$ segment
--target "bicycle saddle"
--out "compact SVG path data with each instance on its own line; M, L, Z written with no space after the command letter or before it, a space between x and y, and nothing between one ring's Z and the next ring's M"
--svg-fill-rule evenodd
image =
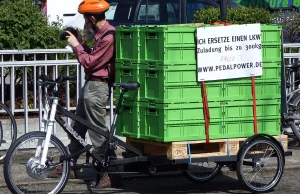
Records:
M296 62L289 64L285 65L285 69L286 68L290 69L295 70L299 68L300 68L300 61L296 61Z
M126 90L136 90L140 87L140 83L138 82L127 82L125 83L113 83L113 87L119 87Z

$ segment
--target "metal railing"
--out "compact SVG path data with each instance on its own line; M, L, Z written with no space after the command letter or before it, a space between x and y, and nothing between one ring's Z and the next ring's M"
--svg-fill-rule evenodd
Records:
M66 83L65 90L65 107L69 110L75 110L75 105L71 106L71 100L77 100L81 88L84 82L84 72L82 67L78 63L71 51L64 49L52 49L48 50L24 50L20 51L12 50L4 50L0 51L0 81L1 85L0 92L1 102L9 102L9 107L13 114L21 114L23 116L25 125L23 130L24 133L28 132L28 128L29 114L33 113L37 114L38 113L41 119L41 96L37 86L38 75L43 72L48 75L50 74L54 79L59 74L71 75L71 70L73 70L72 76L75 73L78 77L75 88L76 89L75 96L70 96L70 89L71 87L69 82ZM285 59L285 63L290 63L300 59L300 44L283 44L283 55ZM22 104L16 104L16 96L20 97L20 90L22 94ZM107 106L107 109L114 106L112 93L111 92L110 101L110 106ZM110 115L110 122L112 122L113 113L111 110ZM21 86L23 89L16 88Z
M283 52L284 62L285 64L289 64L300 60L300 43L292 43L288 44L283 44ZM291 87L287 89L287 92L291 92L296 89L294 84L293 83L295 80L295 74L292 74L289 80L290 86Z
M54 80L60 74L71 75L71 70L73 70L72 75L77 75L77 79L75 89L75 95L71 96L71 87L69 81L65 84L65 108L69 110L75 110L80 90L84 83L84 71L76 59L70 59L71 52L66 49L54 49L48 50L24 50L20 51L12 50L0 50L0 84L1 102L7 104L14 115L21 115L24 119L24 130L20 133L28 133L28 128L29 114L35 113L35 115L39 114L39 118L42 118L41 115L42 99L41 92L39 92L38 82L38 77L42 72L49 76L50 75ZM111 99L111 105L106 107L107 109L114 106ZM76 104L71 105L71 100L76 101ZM39 124L41 127L41 119L39 119ZM111 112L111 117L113 116Z

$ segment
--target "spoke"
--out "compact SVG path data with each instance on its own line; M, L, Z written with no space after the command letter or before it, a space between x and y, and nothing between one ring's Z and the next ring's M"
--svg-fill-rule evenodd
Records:
M244 174L245 175L246 175L252 171L254 170L252 169L249 170L249 171Z
M267 152L267 150L269 147L269 145L268 145L265 151L263 158L264 158Z
M250 181L250 185L251 183L252 182L254 178L257 174L258 173L262 170L260 168L254 175Z

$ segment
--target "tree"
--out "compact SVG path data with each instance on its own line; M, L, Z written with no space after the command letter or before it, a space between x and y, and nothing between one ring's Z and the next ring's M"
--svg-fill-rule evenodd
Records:
M39 7L33 3L33 0L0 0L0 50L12 50L35 49L53 49L64 48L67 42L59 39L59 35L63 32L62 23L58 17L57 21L47 25L47 18L41 11ZM22 101L23 94L22 89L23 68L19 67L15 67L15 79L16 99L16 104L20 104L19 100ZM5 83L0 83L5 85L5 90L4 94L1 94L1 98L4 98L7 105L9 105L8 98L9 100L10 89L9 85ZM28 89L33 91L33 77L32 73L28 75ZM11 55L3 55L3 61L11 61ZM14 57L14 61L23 60L23 56L15 55ZM10 68L4 69L4 77L8 76L10 72ZM55 55L48 54L46 59L50 60L55 59ZM32 60L34 56L29 54L25 56L27 61ZM36 59L39 60L44 59L45 55L36 55ZM32 67L28 67L28 72L33 72ZM31 99L30 90L29 93L29 99ZM62 55L58 57L64 58L65 56ZM50 73L51 69L49 69Z
M47 19L41 12L38 6L32 3L32 0L3 0L0 4L0 49L4 50L11 49L42 49L61 48L65 47L66 42L59 39L59 35L62 31L61 27L61 23L59 20L49 25L46 24Z

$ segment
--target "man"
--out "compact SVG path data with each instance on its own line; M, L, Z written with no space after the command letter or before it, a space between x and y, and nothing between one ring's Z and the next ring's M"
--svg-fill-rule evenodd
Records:
M84 15L85 21L85 26L87 27L89 32L94 32L94 42L93 49L88 48L84 43L81 44L77 38L73 34L68 31L67 41L72 47L78 61L84 68L86 79L84 86L83 85L81 96L79 97L76 114L87 120L92 124L96 126L101 130L108 131L105 120L106 114L106 106L109 96L109 80L114 74L114 64L115 60L114 53L114 36L111 32L115 30L105 18L105 13L110 7L106 1L102 0L83 0L78 7L78 12ZM96 132L86 128L78 123L74 122L73 125L73 129L84 138L88 130L90 138L95 150L102 155L106 147L106 139ZM121 179L119 176L115 176L104 174L100 181L96 186L103 187L115 187L122 186ZM83 147L78 141L71 137L71 141L68 147L70 152L70 153L74 153Z

